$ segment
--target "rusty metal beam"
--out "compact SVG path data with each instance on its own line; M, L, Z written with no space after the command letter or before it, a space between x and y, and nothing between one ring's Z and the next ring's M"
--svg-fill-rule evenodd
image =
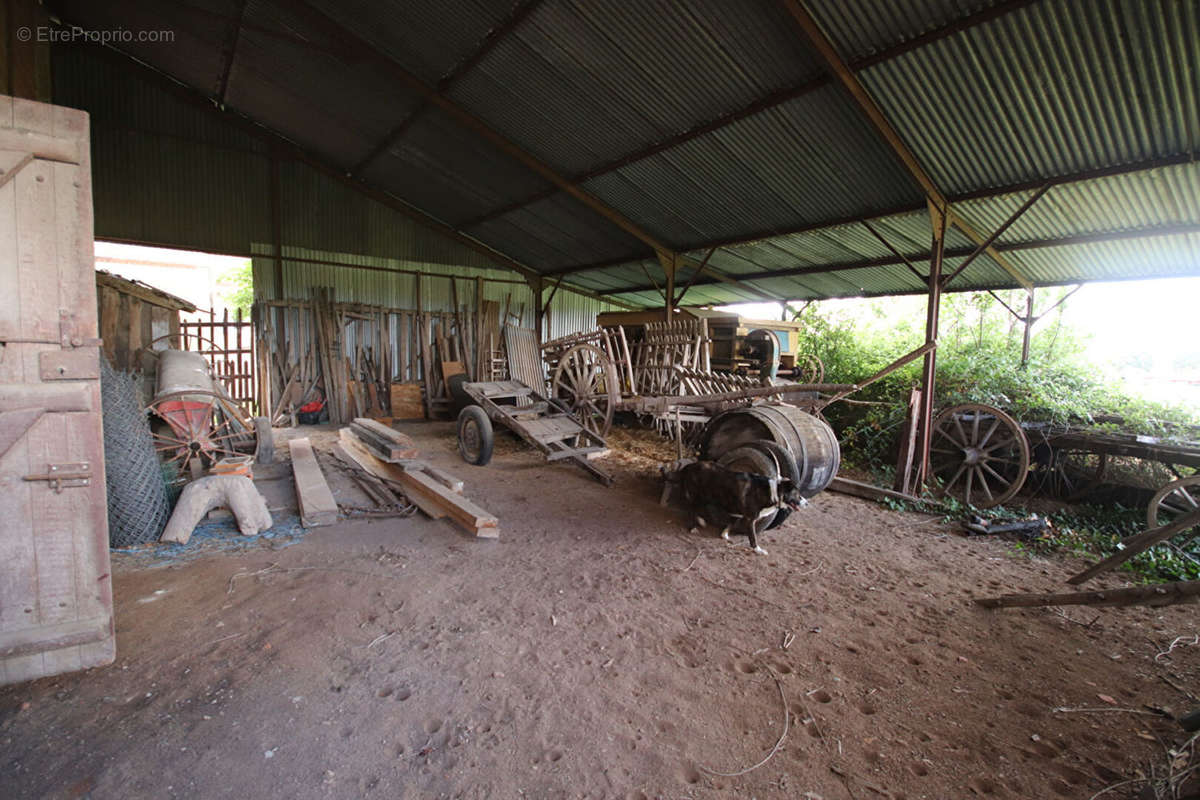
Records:
M438 80L436 90L443 94L471 70L509 34L517 28L544 0L528 0L519 6L502 22L490 30L473 53L458 63ZM424 97L413 110L408 114L350 170L355 173L361 173L378 158L397 144L430 106L428 99Z
M951 206L973 200L987 199L1034 190L1048 184L1052 187L1068 185L1193 163L1194 159L1187 153L1083 171L1053 177L1021 182L998 187L957 194L950 197ZM771 229L752 232L732 239L708 240L686 244L679 249L684 252L741 246L778 236L791 236L846 225L856 224L926 210L924 203L879 210L866 214L825 220L785 230ZM626 258L572 266L553 270L546 274L568 274L601 269L627 263L631 260Z
M1016 252L1056 247L1194 234L1200 234L1200 224L1184 224L1123 231L1082 234L1058 238L994 244L993 248L1003 253ZM780 269L741 274L739 278L744 282L772 278L784 278L826 274L860 269L890 266L903 264L902 259L894 255L845 263ZM944 257L948 259L967 257L977 248L954 248L945 250ZM600 291L604 295L631 293L648 291L651 287L635 287L626 289ZM908 254L909 261L926 261L932 257L932 252ZM695 285L714 285L719 281L700 279ZM1069 280L1066 284L1073 284L1078 280ZM988 288L1013 288L1001 286Z
M395 82L417 93L465 129L487 141L499 151L522 165L546 181L557 186L620 229L649 246L657 252L674 253L673 248L612 207L576 185L539 159L442 94L437 89L410 72L390 55L346 28L323 11L302 0L276 0L279 4L306 24L337 41L346 49L348 58L352 55Z
M827 75L820 75L777 90L755 100L747 105L692 126L686 130L577 174L572 178L575 183L582 183L679 146L700 137L727 127L747 118L787 103L830 85L833 79ZM1011 12L1028 6L1037 0L1008 0L988 9L966 16L927 33L851 63L850 68L856 72L890 60L924 46L993 20ZM460 223L460 228L467 229L552 196L558 189L548 189L525 197Z
M694 270L692 275L687 283L674 300L674 305L679 306L687 293L692 287L695 281L704 271L709 261L717 248L711 248L699 264Z
M987 240L970 223L952 210L947 199L859 80L850 66L843 60L819 25L800 0L781 0L798 24L808 40L817 51L875 129L919 186L930 202L941 212L949 215L950 221L977 244L984 245ZM1026 288L1032 285L1030 280L993 249L987 246L988 254L1016 280Z
M1041 187L1014 212L983 242L948 276L943 279L943 286L948 285L960 274L981 254L986 251L993 252L992 247L995 241L1013 224L1039 200L1043 197L1050 188L1049 183Z
M216 95L216 102L222 109L225 105L232 69L236 58L237 50L241 37L248 0L241 0L236 17L232 22L227 44L224 49L222 72L218 80Z
M866 229L904 264L917 279L923 282L927 280L927 276L922 274L912 263L910 259L905 256L874 228L868 220L863 220L862 224Z

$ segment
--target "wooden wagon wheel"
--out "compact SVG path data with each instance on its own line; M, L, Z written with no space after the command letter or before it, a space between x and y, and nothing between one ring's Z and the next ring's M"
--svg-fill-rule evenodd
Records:
M935 490L942 494L951 494L976 507L987 508L1001 504L1016 494L1024 483L1029 467L1030 454L1028 442L1019 424L1010 416L996 408L980 404L963 404L944 410L933 421L931 449L931 476L936 482Z
M206 462L211 463L225 457L235 457L254 451L257 443L256 428L242 410L215 392L191 389L157 396L145 409L159 418L159 423L151 426L152 439L156 451L165 463L178 465L180 471L198 478Z
M822 361L814 354L809 354L800 362L796 366L796 373L795 378L799 383L816 384L822 383L824 379L824 366Z
M593 345L583 344L571 348L562 355L554 371L551 383L551 395L566 407L588 431L601 438L606 436L611 427L614 411L620 399L619 377L614 362L602 351Z
M1193 475L1169 482L1154 495L1147 508L1147 526L1153 528L1168 524L1181 515L1200 509L1200 475ZM1184 534L1184 542L1200 534L1200 528L1193 528Z

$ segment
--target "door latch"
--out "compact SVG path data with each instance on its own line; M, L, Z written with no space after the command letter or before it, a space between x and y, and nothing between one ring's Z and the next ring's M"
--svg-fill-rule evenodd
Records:
M64 488L89 487L91 475L89 462L73 462L75 463L53 464L48 465L48 471L44 474L33 474L24 476L24 481L48 481L56 493L61 493Z

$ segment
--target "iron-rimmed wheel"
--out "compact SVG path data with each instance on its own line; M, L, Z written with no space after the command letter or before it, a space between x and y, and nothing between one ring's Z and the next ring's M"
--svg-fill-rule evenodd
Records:
M823 383L824 377L824 366L819 357L814 354L809 354L796 364L796 373L795 380L800 383L815 384Z
M240 456L255 450L254 428L240 407L214 392L196 389L191 389L156 396L145 409L159 418L160 422L151 426L153 440L156 452L170 464L176 464L182 473L190 473L192 477L200 477L205 466L223 458Z
M463 408L459 413L457 427L459 452L463 459L471 464L483 466L490 462L493 454L494 442L494 431L491 421L484 410L479 405L471 405Z
M590 432L601 438L605 437L610 430L615 409L620 399L619 377L614 363L603 351L591 345L583 344L570 348L559 360L551 379L551 396L558 401Z
M1200 509L1200 474L1173 480L1158 490L1149 503L1147 510L1147 524L1150 529L1171 523L1178 517ZM1181 533L1180 542L1189 540L1200 533L1200 526Z
M988 508L1001 504L1015 495L1023 485L1029 469L1030 453L1028 442L1021 427L1011 416L991 406L973 403L950 407L933 419L930 460L930 473L936 493L956 496L968 504L980 508Z

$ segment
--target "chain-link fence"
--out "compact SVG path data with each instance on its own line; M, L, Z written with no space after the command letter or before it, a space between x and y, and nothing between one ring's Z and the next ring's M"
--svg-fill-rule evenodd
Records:
M133 375L115 370L101 357L101 384L109 535L111 547L126 547L158 540L171 512L171 505L162 467L155 451L148 421L141 402L139 384Z

